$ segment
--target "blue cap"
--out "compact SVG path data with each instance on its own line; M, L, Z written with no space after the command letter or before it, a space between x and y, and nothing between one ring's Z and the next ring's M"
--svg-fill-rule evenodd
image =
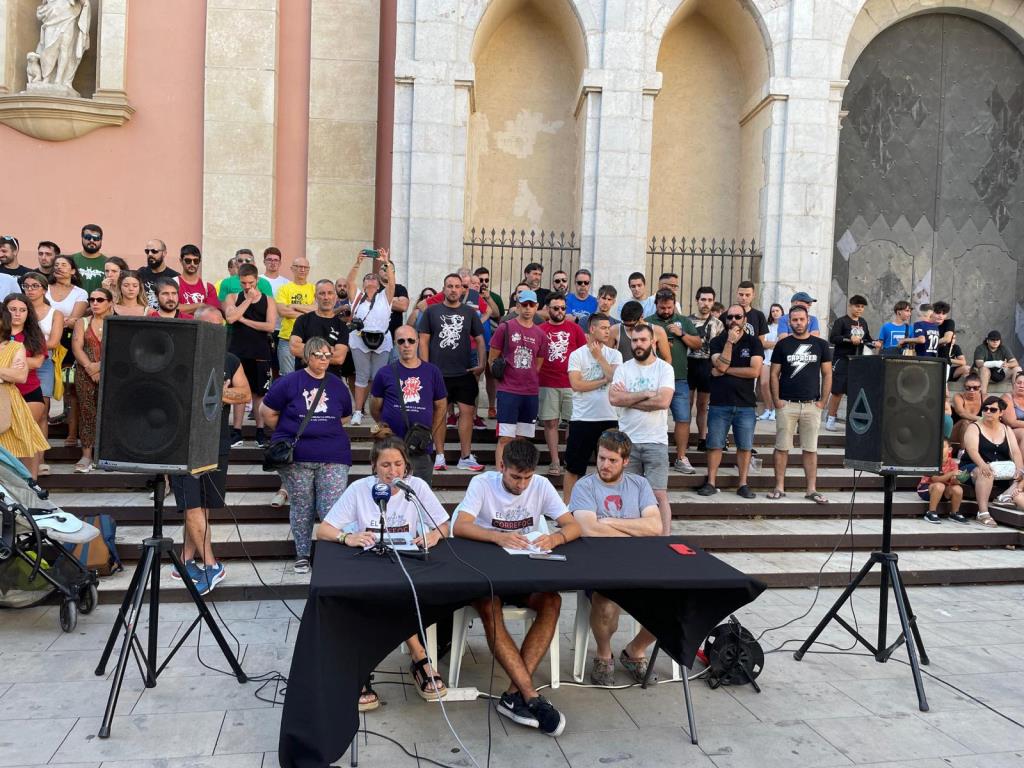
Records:
M798 301L802 301L808 303L815 303L816 299L812 297L806 292L798 292L793 294L791 298L791 303L794 303Z
M536 292L532 290L527 289L519 292L517 301L521 304L528 302L538 303L538 298Z

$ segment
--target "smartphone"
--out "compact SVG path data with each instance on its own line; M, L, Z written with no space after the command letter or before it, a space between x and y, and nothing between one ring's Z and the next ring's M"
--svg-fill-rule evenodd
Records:
M361 250L361 255L375 259L379 258L380 252L376 249L365 248Z
M566 561L566 556L564 555L552 553L532 553L527 556L531 559L561 561Z

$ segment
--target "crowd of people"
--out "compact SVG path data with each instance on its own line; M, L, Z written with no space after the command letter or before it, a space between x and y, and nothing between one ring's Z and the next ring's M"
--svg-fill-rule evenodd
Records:
M404 497L393 492L386 526L431 540L451 534L517 548L553 549L579 536L665 535L670 532L669 472L696 474L689 450L706 453L707 475L697 494L717 495L723 452L734 446L740 498L755 498L749 483L757 421L775 425L772 501L785 498L788 461L798 435L807 501L830 503L817 488L817 445L820 428L836 431L851 358L861 354L912 355L946 359L949 381L963 381L962 391L947 398L945 464L917 486L930 522L939 523L938 504L949 501L951 521L968 523L960 507L966 485L976 492L979 523L996 526L987 508L994 496L1024 509L1024 373L996 330L989 331L968 360L960 347L948 302L912 306L900 300L875 339L864 317L868 301L856 294L829 329L812 313L816 299L802 290L765 313L755 307L755 284L741 281L733 297L720 297L710 285L696 288L691 315L680 308L680 277L666 271L651 292L643 273L632 273L621 298L615 285L599 285L590 270L554 271L546 288L543 265L529 262L510 296L492 290L488 268L461 268L410 298L386 250L365 249L342 278L312 279L306 258L292 257L285 276L280 249L265 248L260 269L255 253L243 247L228 261L224 278L209 282L199 247L182 245L172 266L165 241L152 238L144 247L146 266L133 271L123 259L102 254L103 228L85 225L79 252L66 256L53 241L39 242L35 267L23 266L17 238L0 237L0 429L0 443L23 459L34 475L43 474L51 400L63 402L69 445L82 447L77 473L93 469L96 411L105 319L112 317L192 318L228 326L220 465L206 477L173 480L177 504L186 514L184 560L202 593L226 577L211 548L207 509L223 505L229 450L243 444L243 424L252 418L258 447L282 440L294 442L293 462L278 470L283 484L271 503L289 506L296 572L308 572L314 537L359 547L372 543L377 512L364 485L412 476L422 499L432 499L430 530L423 530ZM558 734L565 719L532 688L531 676L557 625L558 595L516 596L538 616L519 649L503 629L500 598L478 603L495 655L513 681L497 708L514 721ZM451 519L428 490L434 473L448 471L447 426L457 430L457 468L476 475ZM610 642L618 617L617 605L596 594L591 619L597 645L591 679L609 685L615 676ZM372 417L371 477L349 484L352 455L348 429ZM417 687L426 698L444 696L444 684L417 638L409 639ZM618 656L624 670L642 680L651 638L644 629ZM472 451L474 430L497 431L495 471L488 472ZM542 474L534 438L539 424L548 450L548 465ZM999 397L987 390L999 381L1012 380L1012 391ZM367 686L360 706L375 707L376 694ZM567 430L566 448L560 452L560 429ZM561 494L547 478L561 478Z

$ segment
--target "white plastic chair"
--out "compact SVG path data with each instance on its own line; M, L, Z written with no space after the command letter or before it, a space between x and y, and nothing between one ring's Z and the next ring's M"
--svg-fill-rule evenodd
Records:
M590 625L591 603L582 589L576 592L577 600L576 615L574 629L574 650L573 673L574 680L578 683L583 682L585 674L587 661L587 650L591 633ZM682 680L679 664L672 659L672 681ZM623 612L622 616L628 617L632 623L632 635L637 633L637 621Z
M466 649L468 630L475 618L480 618L479 613L469 605L454 612L453 618L452 639L449 661L449 686L455 688L459 687L462 659ZM560 687L560 664L559 633L557 626L549 647L549 655L551 671L551 688ZM531 609L512 606L503 606L503 618L506 623L511 620L522 620L524 624L524 632L528 632L537 614ZM546 522L542 516L539 527L544 534L548 532ZM454 517L450 529L449 538L454 538Z

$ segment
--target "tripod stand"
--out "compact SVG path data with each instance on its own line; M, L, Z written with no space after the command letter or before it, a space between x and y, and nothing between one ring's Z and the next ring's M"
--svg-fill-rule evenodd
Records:
M850 633L856 640L871 652L877 662L885 663L899 646L906 645L921 712L929 710L918 660L920 652L921 663L927 665L929 661L921 637L898 567L898 555L891 550L892 502L896 476L892 473L882 473L884 494L882 547L880 551L872 552L868 560L811 634L794 654L794 658L799 661L829 623L834 620ZM879 612L877 646L865 638L838 613L840 609L877 563L880 567ZM891 585L894 594L902 630L898 638L890 645L886 646L888 599L888 592Z
M245 683L247 678L191 579L170 538L164 537L162 531L165 481L161 474L146 483L154 492L154 519L152 536L142 542L142 555L112 628L95 673L98 677L103 675L118 635L124 630L124 635L103 719L98 734L101 738L108 738L130 652L134 654L147 688L155 687L158 677L200 621L205 621L239 682ZM160 666L156 666L160 593L160 571L165 554L171 560L199 613ZM137 634L143 599L147 589L147 580L149 591L148 647L145 651Z

